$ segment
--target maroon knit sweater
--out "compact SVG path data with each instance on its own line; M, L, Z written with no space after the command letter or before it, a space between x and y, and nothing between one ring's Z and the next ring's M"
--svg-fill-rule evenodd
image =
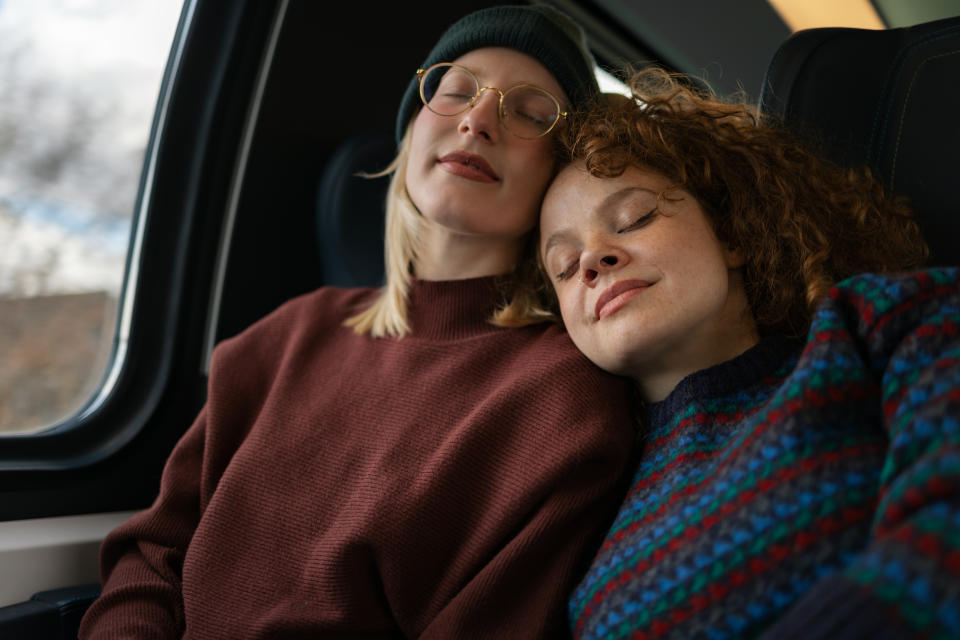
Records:
M415 282L411 297L412 335L399 339L370 339L342 326L343 320L373 298L374 291L325 288L292 301L214 351L207 405L169 458L155 504L111 533L102 547L103 593L84 618L80 638L437 638L560 638L566 636L565 604L619 507L632 439L626 383L591 366L560 329L547 323L519 329L498 328L486 322L496 299L492 277L450 282Z

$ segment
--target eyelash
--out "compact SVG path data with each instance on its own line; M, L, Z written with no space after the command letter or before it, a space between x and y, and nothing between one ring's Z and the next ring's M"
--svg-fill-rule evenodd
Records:
M650 211L625 227L617 231L617 234L620 234L631 231L644 226L649 223L657 212L657 208L655 208Z
M575 261L560 273L555 276L555 280L562 281L569 277L578 265L578 261Z
M646 226L653 218L657 211L656 207L644 215L643 215L633 222L615 232L620 234L632 231ZM562 281L569 277L578 267L580 261L574 261L561 272L553 277L558 281Z

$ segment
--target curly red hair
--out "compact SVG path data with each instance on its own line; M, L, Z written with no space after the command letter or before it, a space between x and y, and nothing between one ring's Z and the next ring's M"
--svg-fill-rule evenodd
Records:
M691 83L686 77L653 67L633 73L628 82L635 99L611 95L594 109L573 116L557 138L561 146L559 167L582 160L592 176L617 177L629 166L652 169L693 194L708 215L721 242L741 250L747 261L742 272L751 309L760 329L798 337L806 331L813 310L835 282L858 273L898 271L921 266L930 254L909 207L903 199L890 197L866 168L840 168L820 157L778 123L758 116L755 109L742 102L727 102Z

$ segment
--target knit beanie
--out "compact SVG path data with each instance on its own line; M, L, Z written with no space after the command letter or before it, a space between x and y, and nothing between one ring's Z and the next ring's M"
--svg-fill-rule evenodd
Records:
M552 73L571 101L574 108L581 108L600 94L594 71L595 63L586 43L586 39L581 27L565 14L547 5L517 5L485 8L465 16L449 27L430 52L420 68L425 69L439 62L450 62L475 49L486 47L508 47L534 57ZM420 104L418 78L414 77L410 82L401 102L396 124L396 140L399 145L415 109Z

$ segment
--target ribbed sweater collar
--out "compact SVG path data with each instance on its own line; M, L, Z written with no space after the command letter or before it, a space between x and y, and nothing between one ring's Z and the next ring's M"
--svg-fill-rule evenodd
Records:
M740 355L723 363L695 372L684 378L664 400L647 405L646 412L649 428L655 429L673 419L679 411L686 409L693 403L701 403L706 400L729 396L752 387L767 379L770 385L780 384L786 372L781 371L782 365L799 354L802 345L781 336L771 336L763 339L757 344Z
M416 279L412 281L409 300L408 316L412 329L411 337L439 340L460 339L496 330L489 320L501 299L497 286L499 276L485 277L446 281L431 281Z

